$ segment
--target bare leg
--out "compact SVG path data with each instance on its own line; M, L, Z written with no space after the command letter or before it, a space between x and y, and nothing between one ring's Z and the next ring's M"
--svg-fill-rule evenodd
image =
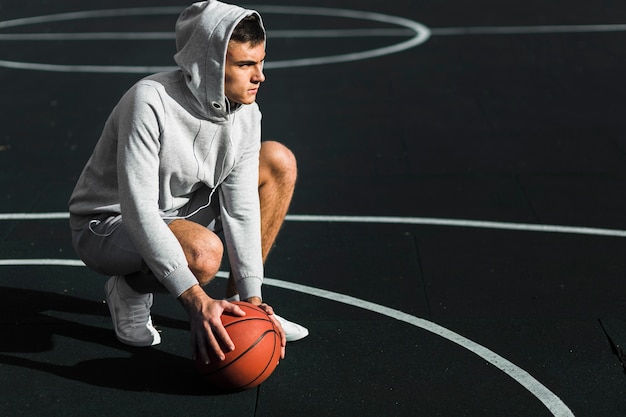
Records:
M191 221L179 219L172 222L169 226L172 231L179 241L184 252L190 269L197 279L201 286L208 284L215 276L218 272L223 254L223 247L220 238L206 227ZM164 286L162 286L151 272L138 272L133 274L126 276L126 280L130 287L139 293L167 292Z
M262 142L259 163L259 193L261 216L261 238L263 263L265 261L274 243L283 223L293 196L297 174L297 165L296 160L292 152L282 144L272 141ZM230 275L228 282L227 293L228 297L238 294L234 280Z
M274 243L282 225L292 199L297 175L297 164L294 156L288 148L277 142L268 141L262 143L259 163L259 193L261 216L261 233L262 255L264 263ZM215 276L219 269L223 254L223 246L218 236L204 226L188 220L176 220L168 225L179 241L187 259L190 268L198 280L201 286L208 284ZM140 293L163 293L167 292L150 271L139 272L126 276L126 282L136 291ZM227 297L235 295L237 291L232 275L228 280L227 291Z

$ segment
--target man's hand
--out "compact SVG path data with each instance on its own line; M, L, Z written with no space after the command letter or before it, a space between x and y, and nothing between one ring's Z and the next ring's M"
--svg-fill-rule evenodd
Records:
M225 312L237 316L244 316L245 312L236 305L223 300L215 300L209 297L199 285L194 285L180 295L178 299L189 314L192 340L193 358L208 364L212 360L225 360L224 351L228 352L234 350L234 345L221 321L221 315Z
M285 359L286 343L286 336L284 331L279 321L277 320L272 307L265 303L262 303L262 300L258 297L251 297L246 301L257 306L264 310L272 321L279 332L281 340L281 359Z

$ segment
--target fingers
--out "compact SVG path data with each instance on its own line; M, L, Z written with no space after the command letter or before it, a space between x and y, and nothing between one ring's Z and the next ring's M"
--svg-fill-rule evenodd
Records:
M206 330L209 337L210 348L217 354L219 360L224 360L225 358L222 347L227 351L232 351L235 347L228 333L222 324L222 323L218 316L218 320L210 320L210 326L207 326Z
M286 347L286 335L282 326L278 320L275 315L272 307L265 303L258 306L263 309L268 315L268 316L273 323L277 330L278 330L281 341L281 359L285 359Z
M276 328L278 329L281 341L281 359L285 359L286 347L286 335L280 323L276 318L274 314L270 314L272 315L268 315L273 322Z
M195 353L194 358L207 364L214 360L225 360L225 353L236 349L228 333L221 322L221 314L226 313L240 317L246 315L245 311L235 304L222 300L210 300L209 304L198 310L199 314L191 319L192 346ZM281 341L281 359L285 359L286 343L286 335L280 323L276 318L273 308L265 303L258 306L265 311L277 330Z
M269 305L265 303L263 303L258 306L263 309L268 315L273 315L274 313L273 308Z
M221 346L228 350L232 350L232 342L229 338L221 344L219 340L222 334L218 328L207 321L203 321L196 329L192 328L192 345L196 358L206 364L208 364L213 360L224 360L225 356ZM225 329L220 325L225 333Z
M244 311L234 304L209 299L209 301L196 311L196 313L191 315L190 321L192 340L192 347L194 354L194 358L207 364L214 360L225 360L225 353L234 350L234 344L222 323L221 316L224 312L239 316L245 315Z
M224 312L226 312L232 315L239 316L245 316L246 312L237 305L229 302L226 302L224 306Z

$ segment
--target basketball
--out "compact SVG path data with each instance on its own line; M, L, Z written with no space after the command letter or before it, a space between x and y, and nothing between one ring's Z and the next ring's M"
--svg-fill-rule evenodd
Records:
M281 348L280 334L268 316L262 309L247 302L233 302L245 311L246 315L241 317L223 314L220 319L236 347L233 351L225 352L225 361L214 361L207 365L196 359L195 365L200 374L212 387L224 390L233 391L239 391L255 387L265 381L274 371L280 360Z

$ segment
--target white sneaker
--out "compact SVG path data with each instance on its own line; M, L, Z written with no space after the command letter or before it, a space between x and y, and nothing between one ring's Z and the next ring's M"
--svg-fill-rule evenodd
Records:
M296 341L305 338L309 333L308 329L296 323L287 320L281 317L276 314L273 314L280 323L286 335L286 341L289 342ZM240 301L240 297L237 293L236 295L226 298L226 300L231 302L236 301Z
M275 314L274 315L280 323L286 335L286 341L291 342L299 340L305 338L309 333L308 329L296 323L287 320Z
M161 343L161 337L159 333L154 327L151 320L150 311L153 301L153 295L137 293L131 289L121 276L113 276L106 282L104 287L107 304L112 317L113 324L116 336L122 343L133 346L152 346Z

